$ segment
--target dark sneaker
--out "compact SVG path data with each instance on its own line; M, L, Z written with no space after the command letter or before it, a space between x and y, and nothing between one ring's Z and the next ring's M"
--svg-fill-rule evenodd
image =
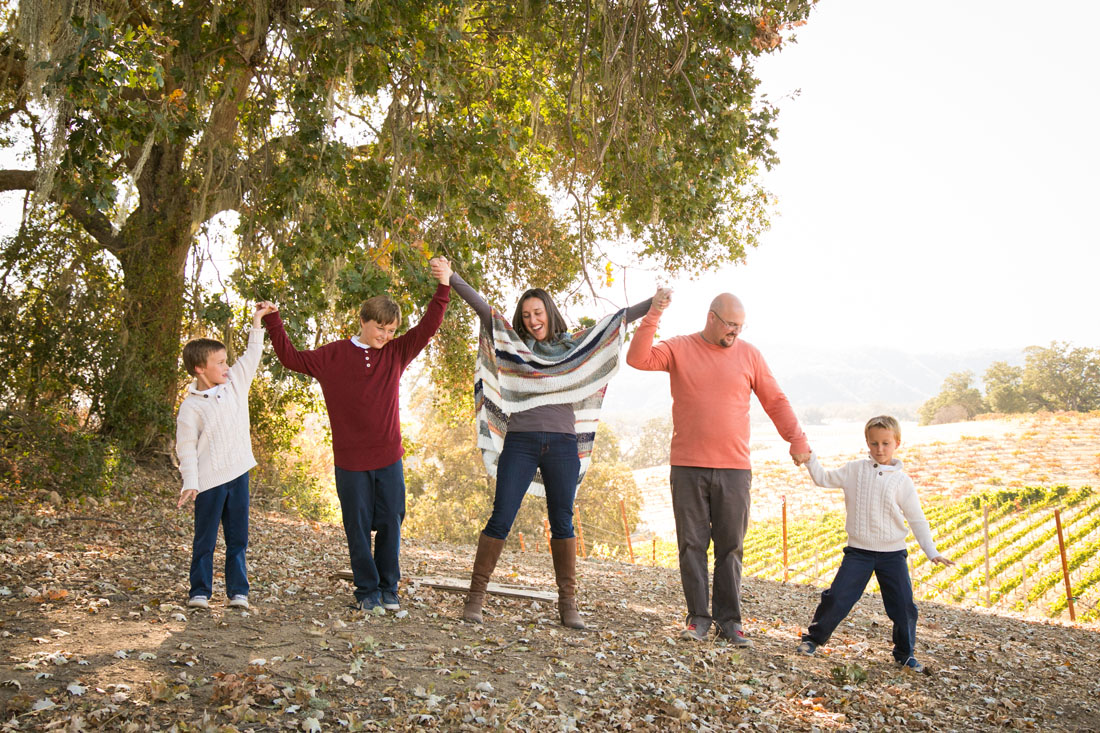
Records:
M395 591L382 591L381 596L381 604L384 609L389 610L400 610L400 603L398 595Z
M357 601L354 606L356 609L377 615L384 615L385 610L379 598L378 594L373 594L365 598Z
M680 632L680 639L690 641L705 641L709 637L710 625L698 625L693 623L688 625Z
M742 630L738 629L727 631L719 629L718 639L725 641L730 645L736 647L748 648L753 646L752 640L745 636Z
M915 657L910 656L905 662L898 662L899 666L907 668L913 672L920 673L924 671L924 665L915 659Z
M814 642L807 640L803 640L796 648L796 652L799 654L809 656L814 655L817 646Z

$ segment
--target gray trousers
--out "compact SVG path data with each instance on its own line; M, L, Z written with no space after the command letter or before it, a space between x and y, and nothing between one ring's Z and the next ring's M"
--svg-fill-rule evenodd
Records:
M741 607L740 602L743 544L749 521L751 477L751 470L671 466L670 480L678 546L681 578L687 606L687 623L706 629L716 622L724 633L730 634L741 629ZM708 549L712 540L714 544L714 566L713 599L709 599Z

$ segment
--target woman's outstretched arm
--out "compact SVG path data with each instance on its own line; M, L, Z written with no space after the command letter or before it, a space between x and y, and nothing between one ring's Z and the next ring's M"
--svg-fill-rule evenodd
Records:
M468 303L478 316L484 327L491 328L492 318L492 309L482 297L456 273L452 272L450 279L450 283L452 290Z

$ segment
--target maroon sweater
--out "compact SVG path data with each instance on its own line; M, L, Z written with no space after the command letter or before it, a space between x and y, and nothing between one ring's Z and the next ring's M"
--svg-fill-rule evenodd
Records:
M315 350L299 351L290 342L279 313L272 313L263 318L278 360L287 368L316 378L321 386L330 420L335 465L345 470L363 471L380 469L396 462L403 456L399 415L399 382L403 371L424 348L441 325L449 299L450 286L439 285L419 324L388 343L381 349L363 349L346 339L326 344Z

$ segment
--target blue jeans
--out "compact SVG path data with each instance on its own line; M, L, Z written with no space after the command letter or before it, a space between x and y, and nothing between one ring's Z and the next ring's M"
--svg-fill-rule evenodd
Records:
M190 584L189 597L200 596L210 598L212 594L213 556L220 522L223 529L226 548L225 565L225 582L227 597L249 594L245 557L248 541L249 491L249 475L247 471L237 478L197 494L194 503L194 531L193 552L189 576Z
M382 591L396 592L400 578L399 555L402 522L405 516L405 486L401 459L392 464L376 470L356 471L335 468L335 479L349 551L355 587L355 600L378 599ZM371 547L371 531L376 532L373 555Z
M498 462L493 512L484 529L484 534L497 539L506 539L525 495L538 469L541 475L546 495L547 512L552 539L574 538L573 507L580 470L577 436L573 434L545 432L507 432Z
M899 662L904 662L914 654L916 625L918 613L913 597L906 559L907 551L878 552L845 547L842 562L830 588L824 591L807 633L801 639L824 645L841 621L845 618L861 596L873 573L877 577L886 613L893 622L893 658Z

